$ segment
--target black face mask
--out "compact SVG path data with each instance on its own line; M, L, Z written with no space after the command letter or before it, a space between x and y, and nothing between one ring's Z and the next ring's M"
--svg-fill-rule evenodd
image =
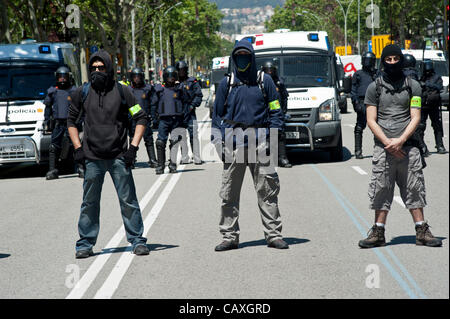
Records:
M248 71L246 70L249 70L251 65L252 56L248 54L244 55L237 55L235 58L237 68L238 72L244 73Z
M389 78L390 79L393 81L395 81L401 79L403 76L403 71L402 73L403 67L403 65L400 60L399 62L395 63L396 64L391 64L384 62L383 63L384 71Z
M105 91L107 84L108 79L108 75L105 72L95 71L91 73L91 79L93 88L98 91Z

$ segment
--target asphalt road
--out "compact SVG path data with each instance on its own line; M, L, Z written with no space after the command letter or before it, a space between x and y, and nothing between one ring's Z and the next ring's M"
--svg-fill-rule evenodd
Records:
M241 233L239 250L216 253L213 248L222 240L218 228L220 206L219 191L222 167L214 152L207 148L210 124L206 107L198 108L205 164L200 166L192 164L180 166L177 174L155 175L154 169L149 169L143 143L138 154L138 162L133 172L145 225L145 232L151 252L149 256L134 256L125 238L117 197L110 176L105 178L101 201L101 226L97 244L94 248L95 256L82 260L75 259L75 243L78 238L77 226L82 194L82 180L74 175L61 176L58 180L46 181L43 169L21 167L11 170L0 169L1 220L0 225L0 298L10 299L23 298L122 298L221 299L260 298L264 299L357 298L372 299L449 298L449 183L449 155L432 154L427 160L428 167L424 169L428 203L425 214L434 235L443 239L443 248L416 247L414 224L409 213L396 198L389 215L386 230L387 247L368 250L360 249L357 244L366 234L373 222L374 214L370 210L367 192L370 175L373 137L369 129L364 130L363 160L355 160L353 130L357 118L350 105L348 114L342 114L344 161L331 163L326 152L298 152L289 154L294 168L278 168L281 184L279 203L283 226L283 235L291 248L287 250L275 250L266 246L251 176L248 171L242 188L240 223ZM449 113L444 111L445 148L449 149ZM434 139L431 124L427 123L426 140L430 150L434 151Z

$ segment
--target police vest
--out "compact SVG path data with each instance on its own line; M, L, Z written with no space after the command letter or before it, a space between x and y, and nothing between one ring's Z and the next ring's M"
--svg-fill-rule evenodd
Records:
M158 97L158 104L157 111L160 117L163 116L182 116L185 114L182 99L182 89L179 87L173 87L169 88L167 87L159 86L155 89Z

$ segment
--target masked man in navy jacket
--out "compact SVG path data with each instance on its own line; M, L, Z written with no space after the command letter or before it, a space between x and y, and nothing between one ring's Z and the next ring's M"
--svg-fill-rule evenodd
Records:
M234 48L232 54L232 74L221 81L216 96L212 121L212 142L216 145L218 152L224 163L220 196L222 200L220 225L219 226L223 239L222 243L215 247L215 251L224 251L238 248L240 230L238 221L240 192L247 165L253 178L264 230L264 235L269 247L284 249L288 248L288 244L282 239L281 231L282 227L281 219L278 207L278 195L280 187L279 179L275 169L277 162L277 152L278 132L283 129L284 119L275 84L269 75L257 71L253 46L246 40L241 40ZM269 147L269 136L271 142Z

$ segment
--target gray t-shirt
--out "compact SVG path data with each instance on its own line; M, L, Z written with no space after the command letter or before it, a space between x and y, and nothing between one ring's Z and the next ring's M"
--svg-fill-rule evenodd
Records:
M377 123L382 129L387 138L399 138L404 131L411 120L410 112L411 102L409 96L408 90L404 90L399 93L390 94L385 87L381 87L379 102L377 113ZM376 80L369 85L367 89L364 102L367 105L377 106ZM416 96L421 97L421 88L419 83L411 78L411 87L412 97ZM391 90L393 90L393 86L382 79L382 83ZM406 79L404 85L406 87Z

